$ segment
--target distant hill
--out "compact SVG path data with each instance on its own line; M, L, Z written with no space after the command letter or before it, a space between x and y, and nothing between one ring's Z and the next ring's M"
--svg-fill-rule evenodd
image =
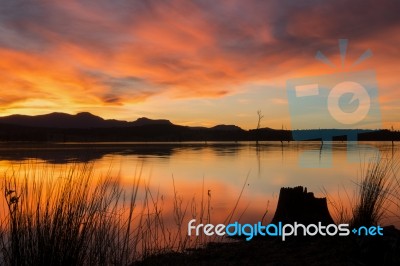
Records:
M228 131L239 131L244 130L239 127L235 125L219 125L215 126L209 129L213 130Z
M155 120L143 117L138 119L135 121L127 123L131 126L136 126L153 125L173 125L169 120L163 119L157 119Z
M101 128L126 127L134 126L153 125L173 125L169 120L154 120L146 118L140 118L135 121L130 122L112 119L104 119L98 116L96 116L88 112L82 112L75 115L70 115L70 114L54 112L49 114L33 116L23 115L13 115L2 117L0 117L0 123L5 124L32 127L59 128L78 128L76 129Z

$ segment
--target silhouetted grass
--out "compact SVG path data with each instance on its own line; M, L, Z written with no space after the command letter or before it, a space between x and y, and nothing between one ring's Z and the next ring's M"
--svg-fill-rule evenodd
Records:
M1 226L1 265L128 265L157 248L158 241L152 242L154 238L153 233L158 232L159 223L155 223L156 219L150 215L146 216L134 217L133 213L138 207L137 199L140 180L140 173L134 177L130 195L126 195L119 182L118 177L112 177L109 173L101 178L95 177L92 164L66 166L59 173L49 166L22 166L26 169L12 170L6 174L3 180L4 199ZM141 213L157 208L157 202L151 207L145 206ZM147 189L144 198L151 196ZM155 244L146 245L150 242Z
M324 189L322 189L331 207L333 217L336 223L348 223L355 227L376 225L382 222L385 217L393 221L400 221L400 183L397 174L399 167L399 157L395 154L390 155L384 154L370 159L367 163L361 164L359 180L355 181L356 189L349 194L345 185L338 189L337 196L337 200L333 200L333 197Z
M337 200L333 200L333 198L324 187L322 191L331 207L330 214L331 214L334 221L338 224L346 223L350 223L350 222L352 218L352 211L345 203L345 202L349 202L349 206L353 206L354 204L354 196L352 200L347 192L347 191L346 187L342 186L342 188L338 188L337 195ZM345 193L346 197L347 198L343 199L343 194L342 196L341 192Z
M56 178L54 170L46 166L40 169L25 169L25 176L19 176L21 172L12 170L10 174L5 176L3 181L4 197L3 208L4 214L1 224L1 253L2 265L104 265L113 264L124 265L136 257L135 250L127 246L131 239L129 228L132 222L132 216L123 217L120 204L126 204L133 208L137 191L133 190L131 200L123 203L123 192L117 180L108 175L98 180L94 180L93 165L86 164L81 166L76 165L66 169Z
M172 179L173 189L172 207L173 224L167 226L164 208L165 198L158 190L155 194L150 188L150 184L141 181L141 168L138 168L132 179L132 185L128 193L121 187L119 178L111 176L111 171L100 177L94 173L94 164L75 164L63 166L64 168L57 172L54 166L35 164L25 164L6 172L2 178L2 188L4 195L0 199L0 265L129 265L148 256L173 251L183 251L189 248L201 247L211 239L204 236L192 237L187 236L185 222L191 217L203 222L211 222L211 191L207 191L208 203L204 204L204 179L200 209L194 197L190 202L185 202L176 190L174 178Z
M358 189L356 196L355 204L352 211L352 218L350 222L352 226L366 226L377 225L388 213L390 204L397 201L393 198L395 189L396 175L398 168L398 163L396 160L397 157L388 158L384 157L372 158L367 165L363 165L361 169L361 179L358 185Z

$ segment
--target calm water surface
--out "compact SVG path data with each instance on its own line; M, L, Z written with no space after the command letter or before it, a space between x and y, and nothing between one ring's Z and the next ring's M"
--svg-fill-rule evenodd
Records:
M201 143L101 143L23 144L0 143L0 171L2 175L21 164L38 165L47 164L61 170L65 164L94 162L96 175L104 175L111 169L112 173L121 177L121 184L128 189L134 177L138 175L138 169L142 169L141 174L142 185L148 184L152 191L161 193L165 202L165 215L172 214L172 203L174 196L173 184L175 184L175 192L185 205L192 201L200 202L202 197L211 204L210 213L212 222L222 222L233 208L242 189L244 187L235 218L248 222L260 221L267 210L266 220L270 221L274 213L279 193L281 187L305 186L317 196L324 196L325 189L336 202L340 196L344 205L348 204L348 199L353 197L357 180L360 176L361 165L376 156L376 151L389 157L396 153L398 143L393 147L390 142L358 143L362 145L350 145L340 142L330 143L308 142L297 143L263 142L257 146L253 143ZM400 225L398 220L388 217L385 222ZM333 214L332 206L328 206Z

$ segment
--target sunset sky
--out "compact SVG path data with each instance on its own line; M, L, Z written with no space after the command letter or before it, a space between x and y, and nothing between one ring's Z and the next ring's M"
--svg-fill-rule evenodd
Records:
M139 117L166 118L177 124L212 126L218 124L235 124L247 129L256 127L258 108L264 115L262 127L291 128L285 81L292 78L323 75L345 71L375 70L379 89L379 100L384 127L400 128L400 0L371 1L367 0L347 1L341 0L323 1L319 0L221 1L205 0L201 1L87 0L44 1L0 0L0 116L15 114L43 114L57 111L73 114L84 111L106 118L134 120ZM342 68L337 39L349 39L346 61ZM337 66L332 68L315 59L315 53L320 50ZM353 68L354 61L369 48L374 55Z

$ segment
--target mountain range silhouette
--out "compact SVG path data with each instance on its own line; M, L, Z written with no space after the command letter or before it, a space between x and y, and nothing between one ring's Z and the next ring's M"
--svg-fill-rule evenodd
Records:
M162 119L154 120L143 117L131 122L112 119L105 119L87 112L81 112L74 115L63 113L55 112L53 113L35 116L21 115L13 115L2 117L0 117L0 123L32 127L62 128L102 128L123 127L138 126L159 124L160 125L173 125L169 120Z
M74 115L57 112L34 116L17 114L8 116L0 117L0 141L28 141L51 142L66 142L77 141L81 142L102 141L174 141L250 141L292 141L294 136L312 136L312 139L302 138L304 140L318 140L318 136L329 135L335 136L334 140L345 140L349 130L335 129L285 130L280 130L265 128L245 130L235 125L217 125L209 128L200 126L193 127L177 125L166 119L152 119L141 117L134 121L127 121L112 119L105 119L87 112L81 112ZM400 132L385 130L366 130L350 129L354 134L358 135L358 140L374 140L395 141L400 140Z

